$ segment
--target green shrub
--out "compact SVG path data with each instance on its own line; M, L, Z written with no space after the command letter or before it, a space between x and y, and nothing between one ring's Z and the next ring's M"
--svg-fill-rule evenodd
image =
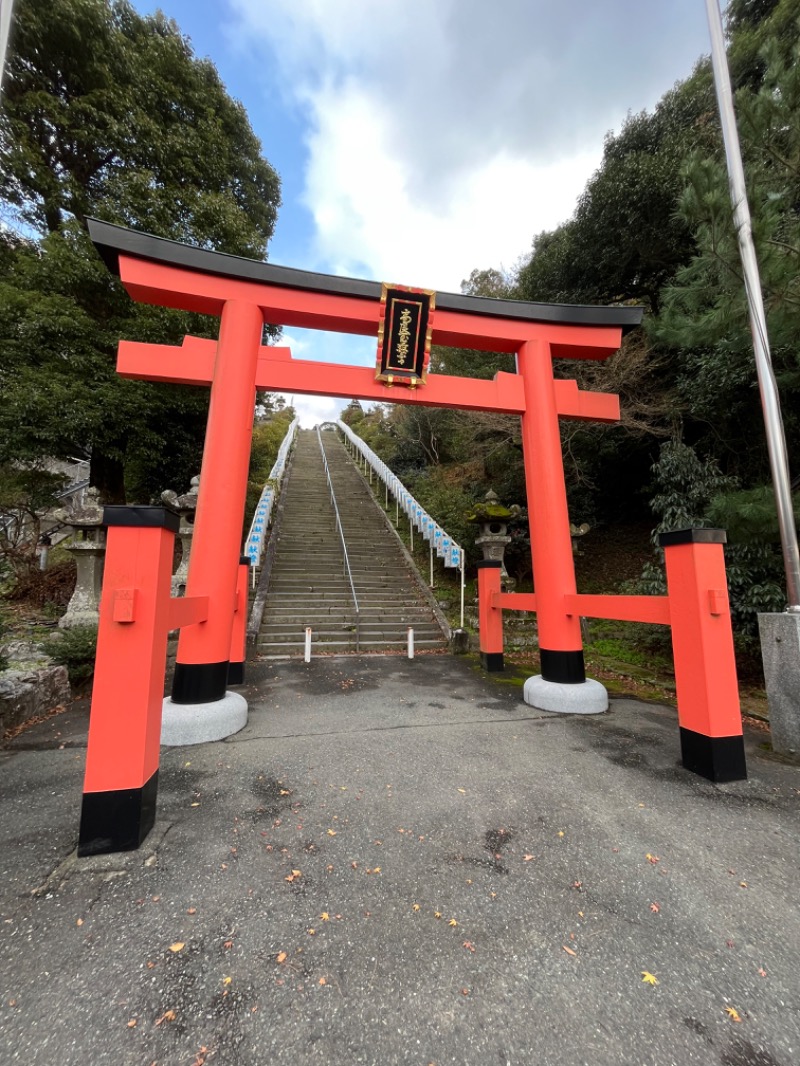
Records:
M97 626L77 626L62 631L57 639L53 640L48 652L53 660L67 667L70 681L73 685L80 686L91 679L94 672L97 638Z

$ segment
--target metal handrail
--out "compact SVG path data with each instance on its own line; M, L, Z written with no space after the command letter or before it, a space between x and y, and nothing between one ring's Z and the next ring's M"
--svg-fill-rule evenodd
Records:
M331 497L331 501L334 511L337 527L340 537L343 551L345 570L350 584L356 618L356 652L360 651L360 610L352 576L341 520L325 451L323 446L319 427L316 428L317 435Z

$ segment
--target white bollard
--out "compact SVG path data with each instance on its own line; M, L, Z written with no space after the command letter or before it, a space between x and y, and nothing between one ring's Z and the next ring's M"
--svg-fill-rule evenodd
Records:
M306 627L305 632L305 646L304 659L305 663L309 663L311 659L311 643L312 627Z
M414 656L414 632L413 627L408 627L408 658L413 660Z

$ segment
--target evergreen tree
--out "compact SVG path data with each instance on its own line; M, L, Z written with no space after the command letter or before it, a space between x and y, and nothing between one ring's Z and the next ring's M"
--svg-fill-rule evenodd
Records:
M133 304L96 255L85 229L89 215L204 247L257 258L264 257L279 203L279 179L265 159L242 106L228 96L212 63L197 58L176 25L161 14L141 17L126 0L17 0L0 115L0 209L8 226L24 236L2 235L0 255L0 461L86 454L91 457L91 479L108 501L155 496L167 485L182 484L198 469L207 405L207 390L121 380L113 367L119 337L177 344L185 332L214 335L217 324L202 318Z

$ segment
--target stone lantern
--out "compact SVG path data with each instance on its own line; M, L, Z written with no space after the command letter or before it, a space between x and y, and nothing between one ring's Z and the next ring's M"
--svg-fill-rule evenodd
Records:
M90 486L85 493L83 504L73 511L61 509L54 512L55 519L68 525L76 531L77 537L65 549L75 558L77 571L75 590L64 615L58 622L59 628L72 628L78 626L97 626L99 621L99 608L105 547L105 530L103 526L103 508L99 501L99 494L96 488Z
M520 513L520 508L516 504L510 508L503 506L491 488L484 497L484 501L477 504L468 516L468 520L477 524L479 528L479 535L474 542L481 550L484 560L500 561L501 565L501 586L504 591L511 591L517 582L509 576L505 566L504 556L505 550L511 539L507 532L508 522Z
M199 476L195 476L191 480L189 492L179 496L172 489L161 493L161 499L169 508L177 512L180 518L179 535L181 546L181 559L178 567L171 581L171 591L173 596L182 596L185 592L188 576L188 570L199 490Z

